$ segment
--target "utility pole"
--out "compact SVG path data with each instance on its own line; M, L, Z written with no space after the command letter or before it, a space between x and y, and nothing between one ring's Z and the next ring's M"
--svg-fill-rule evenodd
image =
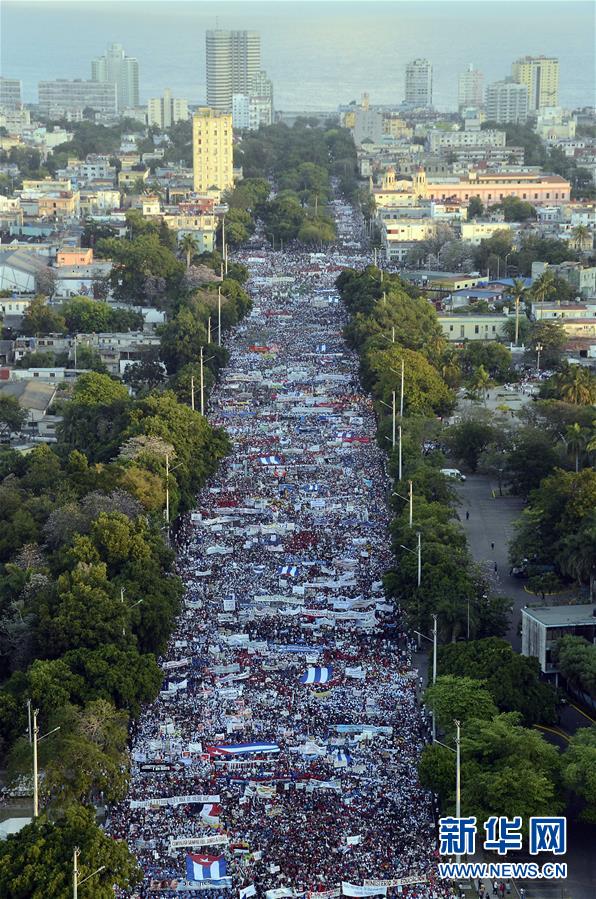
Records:
M405 360L402 356L401 365L401 379L400 402L400 417L403 418L404 402L404 384L405 364Z
M395 326L392 326L392 343L395 343Z
M461 735L460 728L460 721L455 719L456 733L455 743L456 745L456 810L455 814L458 819L461 817L461 768L460 739ZM460 856L456 854L456 861L459 861Z
M519 333L519 309L520 301L519 297L515 297L515 346L518 347Z
M209 316L208 321L208 329L207 333L208 339L208 344L211 344L211 316Z
M417 550L418 558L417 581L417 585L419 589L421 586L421 573L422 569L421 558L421 533L420 530L417 534Z
M204 353L204 349L202 345L200 348L200 407L201 415L204 415Z
M403 471L402 460L402 429L401 424L398 429L399 436L398 459L398 472L399 480L401 483Z
M38 767L38 743L42 740L59 730L59 726L46 733L41 737L39 737L39 728L37 718L40 710L36 709L32 711L33 723L32 735L33 751L33 819L39 816L39 790Z
M78 887L98 874L105 870L106 866L104 865L101 866L93 872L81 880L79 880L78 859L80 852L79 847L75 847L73 854L73 899L78 899Z
M169 456L166 452L165 458L166 468L166 504L165 509L166 525L169 533L170 514L169 509Z
M194 380L194 376L191 375L191 407L194 412L195 410L195 399Z
M432 681L434 686L436 684L437 672L437 638L438 634L437 621L437 615L433 614L433 668ZM432 738L434 744L436 737L436 716L435 711L433 708L432 717Z
M396 440L396 393L394 390L392 393L392 449L395 450Z
M33 815L34 819L38 817L39 811L38 782L38 745L39 729L37 719L39 709L35 709L33 712Z
M221 286L218 289L218 346L221 346L221 301Z
M409 488L409 527L412 528L413 524L413 484L412 480L408 480Z
M537 358L537 372L539 375L540 371L540 356L542 349L543 351L543 347L539 342L536 346Z

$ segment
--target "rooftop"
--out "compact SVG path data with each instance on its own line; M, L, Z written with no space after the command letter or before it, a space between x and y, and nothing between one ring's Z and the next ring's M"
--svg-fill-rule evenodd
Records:
M593 604L584 604L582 605L566 605L543 607L526 607L522 610L524 614L532 618L548 627L555 627L579 625L596 624L596 606Z

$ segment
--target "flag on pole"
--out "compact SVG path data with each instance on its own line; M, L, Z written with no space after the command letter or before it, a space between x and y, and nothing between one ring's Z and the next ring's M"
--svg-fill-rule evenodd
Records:
M187 878L192 881L213 880L220 880L224 878L226 874L226 859L222 856L212 856L189 853L186 857L186 868Z
M284 576L295 577L298 573L300 567L293 565L278 566L278 574Z

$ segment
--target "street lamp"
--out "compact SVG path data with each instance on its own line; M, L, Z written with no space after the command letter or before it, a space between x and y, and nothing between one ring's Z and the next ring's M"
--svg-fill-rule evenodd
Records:
M420 530L417 534L417 551L413 550L401 544L400 548L412 554L417 556L417 576L418 598L418 623L420 623L420 598L421 576L421 533ZM420 634L418 637L418 648L420 648Z
M438 740L434 740L437 744L442 746L450 751L455 753L456 757L456 810L455 815L458 820L461 816L461 754L460 750L461 744L461 728L460 721L455 718L454 723L456 727L455 745L455 749L445 744ZM456 854L456 861L459 862L460 858L460 854Z
M408 498L404 497L400 493L393 491L391 496L395 496L405 501L409 502L409 527L412 528L413 524L413 483L411 479L408 482L409 487Z
M39 792L38 769L38 743L45 739L52 734L60 730L60 726L56 727L39 738L39 729L37 721L39 710L35 709L33 712L33 738L32 742L33 746L33 817L36 818L39 814Z
M544 348L542 344L538 343L537 343L535 348L537 353L537 372L539 375L540 371L540 355L542 351Z
M169 491L169 476L171 472L181 467L183 463L182 462L171 468L169 464L169 454L166 453L165 457L166 467L166 497L165 512L167 535L168 544L169 546L170 532L169 534L170 516Z
M77 899L78 895L78 887L104 870L107 866L103 865L81 880L79 879L78 860L80 853L79 847L75 847L73 854L73 899Z
M423 638L433 643L433 659L432 680L433 686L436 682L437 672L437 636L438 632L437 625L437 615L433 613L433 634L432 638L418 631L414 631L418 636L419 638ZM432 713L432 737L434 743L436 740L436 721L435 712L433 708Z

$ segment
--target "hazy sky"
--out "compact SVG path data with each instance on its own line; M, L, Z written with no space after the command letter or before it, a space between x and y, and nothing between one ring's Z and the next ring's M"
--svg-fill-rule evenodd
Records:
M236 0L229 2L206 0L107 0L101 3L89 0L2 0L0 7L2 74L22 79L26 102L37 101L37 81L55 78L90 78L90 59L103 53L108 42L120 42L140 63L141 100L160 94L166 86L192 102L205 101L205 30L212 27L257 29L262 36L262 64L274 81L276 109L335 108L338 102L349 102L368 90L372 102L399 103L403 98L404 67L410 59L424 55L434 64L434 104L440 109L455 108L457 97L457 76L470 62L482 69L488 82L508 76L512 60L524 54L558 55L561 63L561 103L569 106L594 103L594 3L583 0L376 0L367 3L360 0Z

